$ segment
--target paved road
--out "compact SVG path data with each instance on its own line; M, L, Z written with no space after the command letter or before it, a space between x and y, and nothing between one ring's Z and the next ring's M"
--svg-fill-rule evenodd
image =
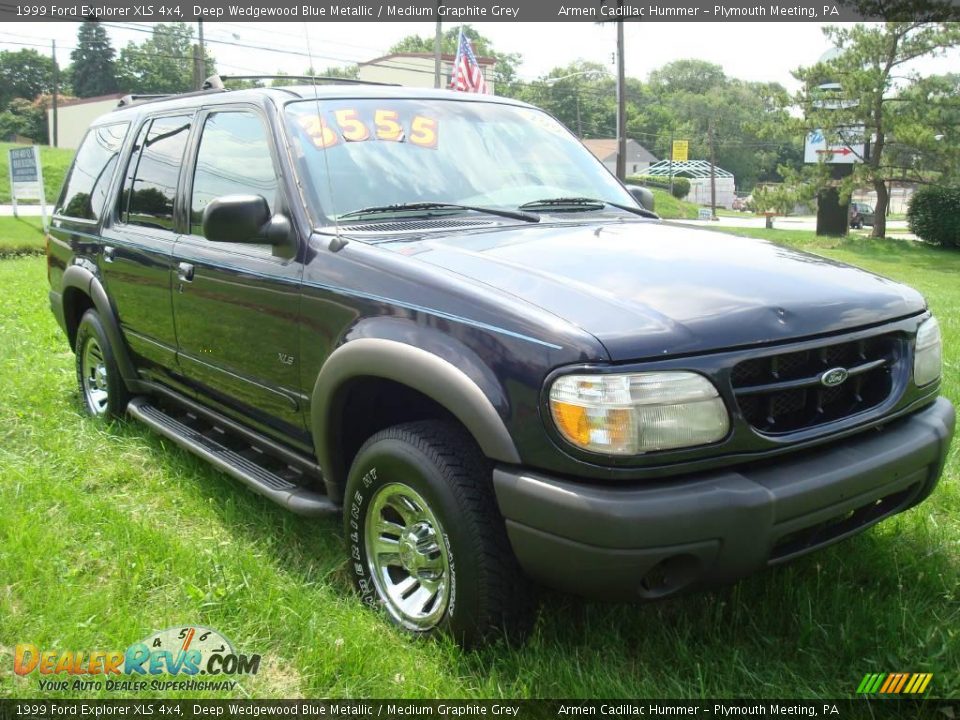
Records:
M18 215L22 217L37 217L41 216L41 209L39 205L26 205L20 204L17 208ZM0 205L0 217L8 217L13 216L13 206L8 204ZM52 206L47 205L47 214L49 215L52 210Z
M722 216L716 222L707 220L676 220L672 221L697 226L715 226L746 228L765 228L765 218L751 215L745 215L736 217ZM815 216L774 217L774 228L788 230L807 230L812 231L816 229L816 220ZM905 220L887 220L887 236L906 239L917 239L909 231ZM869 235L870 229L866 227L865 232Z

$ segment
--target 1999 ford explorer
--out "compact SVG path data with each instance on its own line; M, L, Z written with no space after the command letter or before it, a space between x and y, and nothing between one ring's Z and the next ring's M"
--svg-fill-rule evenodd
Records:
M922 296L908 287L843 264L764 242L661 223L554 118L524 103L489 96L345 83L229 91L214 77L206 91L167 98L129 99L91 125L65 183L47 239L51 307L75 352L78 383L87 412L109 418L131 415L296 514L343 513L349 572L362 599L414 634L444 631L469 645L503 634L521 638L535 618L537 585L604 599L654 599L743 577L849 537L928 498L940 476L955 423L953 406L939 395L941 333Z

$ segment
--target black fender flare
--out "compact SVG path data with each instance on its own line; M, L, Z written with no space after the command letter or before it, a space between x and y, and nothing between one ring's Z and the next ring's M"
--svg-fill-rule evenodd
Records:
M68 267L63 274L61 287L63 302L66 303L67 288L75 288L90 298L103 324L112 348L121 376L128 387L138 381L138 376L127 345L121 331L118 319L105 290L97 277L88 268L75 264ZM64 312L66 317L66 306Z
M520 464L519 454L502 418L480 386L457 366L429 351L400 341L378 338L359 338L347 342L336 349L325 362L314 385L311 398L311 428L318 460L328 483L342 483L346 468L339 468L335 414L338 409L335 402L338 389L353 378L369 376L395 381L429 397L445 408L465 426L488 458L506 463Z

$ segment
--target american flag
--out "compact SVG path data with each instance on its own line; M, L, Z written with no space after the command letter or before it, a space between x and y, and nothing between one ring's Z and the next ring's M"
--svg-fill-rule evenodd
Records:
M470 42L461 29L459 34L457 51L454 62L451 78L450 89L457 91L484 94L488 92L482 70L474 53Z

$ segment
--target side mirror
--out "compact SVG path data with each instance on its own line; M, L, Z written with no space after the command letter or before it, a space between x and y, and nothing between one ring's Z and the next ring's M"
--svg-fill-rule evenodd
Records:
M655 213L655 199L652 191L644 187L636 185L626 185L627 189L637 202L644 208Z
M203 213L202 222L202 231L205 238L214 242L251 243L272 243L270 238L263 237L262 231L271 218L267 202L263 197L256 195L229 195L216 198L208 204Z

